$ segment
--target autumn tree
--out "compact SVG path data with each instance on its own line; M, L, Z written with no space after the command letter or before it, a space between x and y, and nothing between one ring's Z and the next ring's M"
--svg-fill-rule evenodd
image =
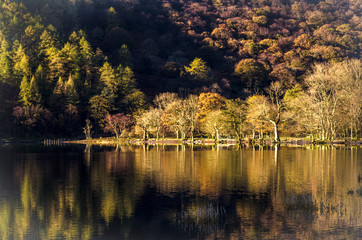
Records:
M119 114L112 115L108 114L105 119L104 122L105 122L104 131L107 132L113 132L118 140L119 138L125 130L129 127L131 123L131 119L129 116L122 113L117 113Z
M250 88L254 88L256 89L261 87L265 84L265 80L267 77L267 72L264 66L260 63L253 59L243 59L236 65L234 73L236 76L240 78L241 82L245 87Z
M302 89L301 85L297 84L295 86L287 90L284 97L284 100L286 111L289 116L290 120L287 126L291 129L294 134L305 134L309 135L312 142L314 142L316 133L318 132L318 123L316 105L312 100L311 96L308 95L307 92Z
M153 128L156 133L156 139L159 140L160 131L162 127L162 115L163 111L161 109L157 108L152 108L148 111L148 115L150 120L150 127Z
M226 101L225 111L224 109L223 112L224 120L225 124L225 128L241 142L241 140L246 130L245 122L246 118L247 111L246 106L246 102L238 98L239 99L231 99Z
M359 60L352 60L336 65L341 69L339 74L342 79L343 76L344 83L343 94L342 98L344 101L344 105L342 105L344 116L347 116L345 126L346 128L350 127L350 138L353 139L358 137L358 132L361 128L362 110L362 98L361 100L362 92L362 62Z
M206 81L210 79L209 73L209 69L207 66L205 61L200 58L195 58L190 64L189 66L185 66L185 71L190 75L191 79L199 81Z
M214 110L217 110L224 109L225 105L226 99L219 94L217 93L202 93L199 95L198 108L198 113L197 118L201 125L202 125L208 113Z
M157 95L156 96L154 100L155 101L153 101L157 108L162 109L160 110L165 110L168 106L170 104L174 102L175 101L179 100L179 98L178 94L174 93L166 92L165 93L161 93Z
M354 96L360 96L362 92L361 86L362 76L361 60L354 60L340 63L330 63L318 64L313 67L313 71L310 75L306 77L305 82L308 87L308 94L311 98L318 119L319 133L321 139L323 140L327 139L332 140L336 137L337 131L342 129L345 122L346 116L350 121L349 125L360 118L355 119L356 116L360 116L361 103L358 99L354 99Z
M186 99L182 100L184 101L184 105L186 108L186 118L188 121L190 126L190 130L191 142L192 144L194 141L194 133L196 128L197 120L197 116L199 109L198 100L199 102L199 97L196 95L189 95Z
M29 106L24 106L22 107L18 106L13 109L13 113L12 114L15 118L15 122L20 125L24 127L26 132L25 136L27 136L30 131L33 130L37 134L41 133L42 134L46 133L47 130L49 130L49 126L51 126L52 118L52 114L48 109L44 108L39 105L27 105Z
M168 122L167 117L164 117L168 114L167 113L163 116L165 112L169 105L173 104L175 101L179 101L180 100L179 96L175 93L165 92L166 93L161 93L157 95L156 96L153 101L153 102L156 107L154 110L154 112L153 116L155 117L153 121L153 124L156 128L156 130L158 133L161 128L164 132L167 128L172 128L170 122ZM157 135L157 139L158 137L159 132Z
M202 126L203 131L208 134L217 141L220 139L221 132L224 128L225 126L225 122L223 116L223 114L221 110L213 110L208 113Z
M246 100L247 106L247 111L246 120L251 126L252 135L252 139L255 139L256 135L256 128L263 125L262 120L263 122L263 117L267 103L268 99L265 96L256 94L252 96L251 96Z
M168 106L165 110L162 116L163 121L166 127L170 129L174 129L176 131L177 139L179 136L179 132L181 135L181 139L184 139L186 136L186 134L189 129L189 122L187 116L187 108L184 100L180 99L176 101L175 101L168 105Z
M149 130L151 126L152 119L150 114L151 113L146 111L142 113L135 117L136 121L136 125L140 130L141 128L143 139L145 142L148 138L149 136Z
M285 121L286 120L283 115L285 110L285 104L283 98L283 97L285 93L285 89L281 82L273 82L266 90L269 96L269 100L266 104L263 109L263 114L266 120L267 120L273 125L274 129L274 141L278 142L280 141L279 132L279 128L281 121Z

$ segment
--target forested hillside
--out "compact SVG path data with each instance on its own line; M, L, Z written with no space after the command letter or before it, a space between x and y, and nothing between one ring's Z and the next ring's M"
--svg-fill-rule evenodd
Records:
M173 128L185 136L193 136L195 130L201 135L215 135L215 128L206 131L207 118L216 119L214 111L222 111L229 121L236 111L232 106L242 108L243 116L229 126L219 127L228 135L237 124L238 135L272 132L266 122L272 126L282 121L280 114L284 111L289 123L283 127L297 129L293 134L307 132L332 137L348 135L354 136L360 132L361 105L357 97L361 95L360 61L346 61L352 59L361 59L362 29L361 3L357 0L296 1L292 0L261 0L257 1L219 0L26 0L18 1L0 0L0 123L0 134L7 137L76 136L82 135L82 130L88 118L95 132L106 130L112 115L120 114L141 129L144 111L154 108L166 110L153 99L165 92L178 93L169 102L184 101L198 95L197 109L204 107L201 96L205 99L212 94L222 102L203 113L195 110L194 122L186 120L183 132L177 125L163 126L165 132L174 132ZM321 108L314 91L322 92L316 84L318 72L324 76L352 76L339 82L323 82L329 86L336 86L339 92L334 96L342 107L330 103L335 109ZM316 108L305 112L304 118L300 115L301 99L307 99L311 98L309 106L315 104ZM247 115L253 105L269 107L259 111L259 117ZM175 121L171 113L162 117L169 125ZM147 129L153 128L154 135L159 134L159 126L148 123ZM350 119L335 125L348 111ZM317 109L324 112L315 117L307 116ZM345 98L353 90L357 99ZM357 68L355 72L348 71L348 64ZM345 68L345 70L335 74L329 71ZM282 98L281 109L274 108ZM354 110L342 108L349 103ZM304 122L306 118L313 119L314 123ZM265 95L269 96L269 101L261 99ZM317 62L322 70L317 67L312 68Z

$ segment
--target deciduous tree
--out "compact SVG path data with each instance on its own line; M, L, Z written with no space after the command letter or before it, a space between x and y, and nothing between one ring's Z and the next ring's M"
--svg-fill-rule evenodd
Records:
M190 76L193 80L202 81L206 81L210 79L209 73L209 69L207 66L205 61L200 58L195 58L190 64L189 66L185 66L185 70Z
M129 127L131 123L131 119L129 116L122 113L117 113L119 114L112 115L108 114L105 119L104 122L105 122L104 131L107 132L113 132L115 135L117 139L121 136L124 131Z

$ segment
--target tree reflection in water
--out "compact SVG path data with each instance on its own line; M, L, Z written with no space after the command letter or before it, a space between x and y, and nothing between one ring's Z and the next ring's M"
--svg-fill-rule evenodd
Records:
M4 166L0 171L0 175L9 176L16 181L0 185L0 235L2 239L83 239L106 238L115 234L120 238L145 238L150 236L162 238L181 236L188 238L302 238L326 237L351 238L360 236L362 232L362 212L361 183L358 177L362 171L361 152L360 148L343 148L318 146L297 148L273 146L259 147L215 146L149 146L116 146L112 147L86 146L85 148L67 147L37 151L18 149L0 149ZM138 231L144 227L148 232Z

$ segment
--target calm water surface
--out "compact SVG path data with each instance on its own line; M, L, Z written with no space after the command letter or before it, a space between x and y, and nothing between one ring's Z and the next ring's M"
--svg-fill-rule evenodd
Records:
M269 147L259 148L231 146L227 147L197 147L193 149L183 146L128 146L108 147L72 145L68 146L0 146L0 239L189 239L353 239L362 238L362 150L358 148L330 147Z

